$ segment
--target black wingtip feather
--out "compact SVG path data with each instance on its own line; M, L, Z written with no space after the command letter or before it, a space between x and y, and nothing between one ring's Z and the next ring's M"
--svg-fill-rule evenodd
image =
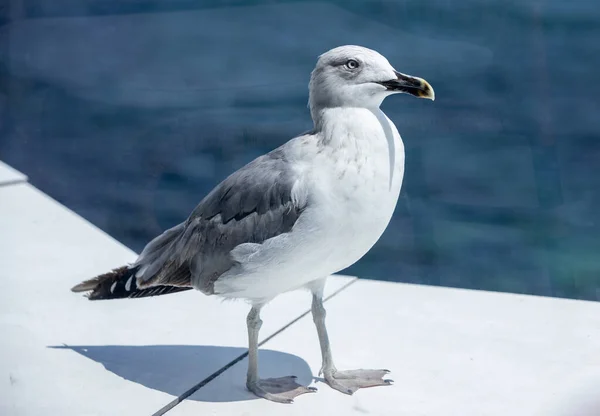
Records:
M191 289L191 287L171 286L155 286L144 288L138 288L135 275L139 268L130 268L127 266L123 266L89 280L83 282L70 289L74 292L90 292L85 295L90 300L100 300L147 297L179 292Z

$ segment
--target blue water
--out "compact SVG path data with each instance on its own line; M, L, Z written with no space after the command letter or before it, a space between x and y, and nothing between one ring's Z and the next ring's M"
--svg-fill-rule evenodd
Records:
M435 103L406 96L392 97L382 106L403 135L406 148L406 174L402 195L392 222L377 246L347 272L368 278L595 300L600 299L600 115L598 71L600 60L600 8L595 0L473 0L347 1L317 2L148 0L144 1L38 0L24 3L0 19L0 90L1 95L0 158L28 174L32 183L135 250L166 228L184 220L198 201L228 173L312 126L306 106L308 76L319 54L339 44L360 44L381 51L399 71L426 78L436 89Z

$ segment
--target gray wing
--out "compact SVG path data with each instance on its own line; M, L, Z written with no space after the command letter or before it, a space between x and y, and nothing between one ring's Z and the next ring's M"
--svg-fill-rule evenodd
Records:
M148 244L134 265L139 268L136 275L140 287L161 285L190 286L192 277L201 291L213 294L213 286L218 277L235 264L230 254L232 249L243 243L261 243L268 239L290 231L305 207L305 202L293 200L292 189L297 179L290 167L284 151L280 148L256 159L227 178L205 197L192 212L187 221L167 231Z

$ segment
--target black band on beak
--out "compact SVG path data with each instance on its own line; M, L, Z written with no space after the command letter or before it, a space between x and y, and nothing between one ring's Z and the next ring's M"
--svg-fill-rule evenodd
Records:
M435 97L433 89L429 83L423 79L407 75L394 71L397 78L388 81L380 82L379 83L390 91L396 91L403 92L422 98L427 98L433 100Z

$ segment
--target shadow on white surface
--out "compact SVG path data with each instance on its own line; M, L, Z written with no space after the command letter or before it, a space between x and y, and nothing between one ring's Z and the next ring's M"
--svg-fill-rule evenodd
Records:
M172 345L127 346L123 345L107 345L103 346L49 346L54 349L69 349L103 365L109 371L129 381L178 397L189 389L243 354L247 352L247 348L214 346ZM210 391L201 388L189 399L207 402L223 402L253 400L258 398L243 388L246 375L246 365L235 365L210 382L211 387ZM304 360L297 356L282 352L265 349L259 351L260 376L264 378L291 375L297 376L300 384L309 385L313 379L310 368Z

